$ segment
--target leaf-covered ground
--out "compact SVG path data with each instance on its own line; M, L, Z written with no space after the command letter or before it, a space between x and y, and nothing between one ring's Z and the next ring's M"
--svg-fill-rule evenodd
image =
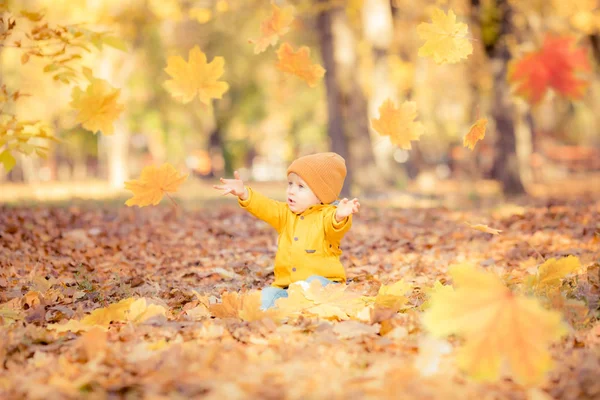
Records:
M233 204L196 210L175 209L166 202L155 208L20 207L0 207L0 398L202 398L342 399L362 398L445 399L600 399L600 325L598 321L600 286L600 202L588 199L570 201L539 200L476 211L434 209L400 209L371 207L365 202L341 248L349 280L347 290L374 297L381 286L403 280L411 285L408 301L399 313L380 310L367 320L334 321L307 315L285 321L248 316L249 305L236 304L231 292L251 293L272 283L276 233ZM565 301L555 305L573 330L550 350L557 366L538 388L523 388L507 378L495 383L476 383L456 367L453 351L437 350L421 323L422 307L435 280L449 284L448 265L468 261L514 281L534 272L545 259L576 255L583 265L579 273L560 282ZM65 323L84 321L107 329L55 329ZM497 236L473 229L466 223L485 225L503 231ZM461 341L451 337L446 344L456 347ZM222 306L215 305L227 297L234 300Z

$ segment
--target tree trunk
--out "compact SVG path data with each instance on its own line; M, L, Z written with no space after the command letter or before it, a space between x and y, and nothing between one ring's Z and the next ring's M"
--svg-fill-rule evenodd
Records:
M362 16L364 37L370 44L372 48L373 68L371 74L371 89L368 102L368 119L379 118L379 108L386 99L390 98L398 105L398 95L395 86L390 84L391 80L390 75L388 57L393 35L393 24L392 7L389 0L370 0L363 3ZM367 124L367 128L375 144L373 150L379 173L387 185L394 184L398 165L393 158L393 153L396 148L389 140L383 138Z
M326 87L328 114L328 133L331 140L331 150L341 155L346 160L347 174L341 197L350 197L352 185L355 184L362 189L375 187L379 182L374 177L378 176L374 160L368 129L367 103L363 93L357 82L356 44L343 8L331 6L320 12L317 18L317 28L319 33L321 54L326 72L324 79ZM321 0L322 4L327 1ZM343 49L343 53L338 50Z
M506 80L508 62L511 58L507 43L507 36L512 32L512 10L507 0L497 0L496 7L502 16L499 25L499 34L495 42L486 44L485 50L491 60L494 86L493 92L492 115L495 125L497 141L495 145L495 156L490 175L502 183L504 192L508 194L519 194L525 192L521 179L517 154L517 141L514 120L516 116L508 84ZM479 13L479 0L471 0L475 12ZM481 18L477 17L481 25Z

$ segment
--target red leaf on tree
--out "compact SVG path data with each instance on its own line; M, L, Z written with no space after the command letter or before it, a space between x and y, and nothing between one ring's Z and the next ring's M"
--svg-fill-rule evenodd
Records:
M582 79L578 74L591 71L591 67L586 49L575 46L576 38L569 36L562 37L547 35L544 41L542 48L538 51L527 54L520 59L510 63L508 73L508 80L516 85L516 94L522 96L531 104L536 104L542 99L548 89L552 88L562 95L572 98L580 98L584 93L589 83L586 79Z

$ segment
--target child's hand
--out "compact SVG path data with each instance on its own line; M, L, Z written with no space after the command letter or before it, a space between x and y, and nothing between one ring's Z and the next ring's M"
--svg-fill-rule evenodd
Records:
M346 218L346 217L350 215L359 212L360 204L357 198L350 200L344 198L339 202L335 216L337 221L339 222Z
M219 178L223 185L213 185L213 188L225 191L221 195L231 194L230 193L238 197L242 200L246 200L248 198L248 194L247 190L244 185L243 181L240 179L238 171L234 171L234 175L235 179L229 179Z

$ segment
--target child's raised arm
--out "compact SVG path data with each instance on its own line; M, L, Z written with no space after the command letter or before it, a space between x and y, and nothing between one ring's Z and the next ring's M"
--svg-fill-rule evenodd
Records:
M245 186L239 175L238 171L234 171L234 175L235 179L229 179L219 178L223 185L213 185L214 189L224 190L223 195L230 194L237 196L239 205L256 217L268 223L279 232L286 223L288 209L285 203L270 199L256 191Z
M233 194L242 200L246 200L249 195L247 190L244 185L243 181L240 179L238 171L234 171L234 179L228 179L220 178L220 180L223 185L213 185L213 188L225 191L221 195Z

